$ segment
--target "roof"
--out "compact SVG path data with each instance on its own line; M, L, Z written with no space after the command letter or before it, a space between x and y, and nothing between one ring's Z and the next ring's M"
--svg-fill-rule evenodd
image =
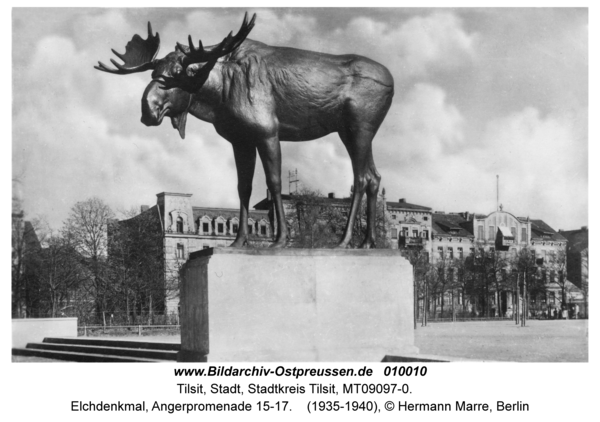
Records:
M405 202L392 202L386 201L387 208L393 208L413 210L427 211L431 211L431 208L420 205L413 204ZM334 205L349 206L351 202L351 198L337 198L321 197L320 199L327 203ZM253 206L255 210L268 210L271 200L267 198L265 198ZM293 196L295 195L282 194L282 200L292 202L297 198Z
M235 218L239 218L239 209L222 208L204 207L193 207L193 217L194 221L199 218L205 215L213 219L219 217L229 220ZM264 218L268 218L268 212L261 210L248 211L248 217L254 220L259 220Z
M413 210L430 211L432 210L432 208L414 204L408 203L404 201L402 202L390 202L386 201L386 204L388 208L396 208Z
M581 252L588 248L589 242L589 233L587 228L583 228L578 230L565 231L561 231L560 234L567 239L568 243L569 252Z
M450 214L434 213L433 216L432 223L433 235L442 235L462 237L473 237L472 226L472 220L468 220L458 214Z
M541 240L548 239L556 241L567 241L567 239L557 232L551 227L542 220L538 220L530 219L532 232L531 237L532 240Z
M352 198L331 198L322 196L318 198L323 201L332 205L345 206L349 206ZM270 206L271 200L267 198L265 198L253 206L255 210L268 210ZM294 202L299 197L297 196L287 194L281 194L283 202Z

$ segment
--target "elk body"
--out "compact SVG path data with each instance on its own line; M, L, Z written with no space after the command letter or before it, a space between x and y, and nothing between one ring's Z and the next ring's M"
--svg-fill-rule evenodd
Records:
M187 114L212 124L220 135L232 144L237 171L240 206L240 224L236 239L231 246L242 247L248 242L247 219L257 152L263 164L267 185L274 201L277 232L272 247L285 247L288 234L281 194L281 154L280 141L310 141L334 132L338 133L350 156L354 177L354 188L348 220L339 247L346 248L352 236L352 229L363 194L367 193L367 233L362 248L375 248L375 212L380 179L372 157L372 141L390 106L394 92L392 76L385 67L367 58L356 55L332 55L290 48L271 46L245 38L253 27L256 15L248 22L246 14L240 31L234 36L230 33L219 45L195 48L190 36L189 47L178 43L175 50L160 60L155 59L160 44L158 33L154 36L149 23L146 41L137 35L129 42L123 55L113 51L124 63L111 60L117 69L110 69L99 61L98 70L122 75L152 69L152 79L142 97L142 122L149 126L160 125L165 115L184 138Z

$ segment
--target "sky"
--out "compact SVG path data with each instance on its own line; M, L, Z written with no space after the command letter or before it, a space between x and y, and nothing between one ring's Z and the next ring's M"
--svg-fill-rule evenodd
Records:
M160 58L172 51L177 41L186 43L188 34L208 45L219 42L230 30L237 31L246 10L258 16L249 38L277 46L287 46L333 54L360 54L387 66L396 82L393 103L373 142L374 159L389 201L405 198L407 202L427 206L437 211L491 213L496 209L497 175L502 209L520 217L542 219L555 229L575 229L588 224L588 13L585 8L335 9L200 9L12 9L12 176L19 181L13 188L22 199L27 218L44 216L53 229L59 229L74 204L96 195L117 211L155 204L159 192L191 193L193 205L238 208L237 181L231 145L217 134L211 125L189 116L184 141L166 118L160 127L146 127L140 122L142 93L150 80L150 72L119 77L92 69L98 60L108 64L112 48L121 53L135 32L145 37L148 20L161 37ZM336 133L319 140L300 143L282 143L283 192L288 194L288 172L296 169L302 186L347 197L353 178L349 157ZM257 162L251 206L266 197L266 185L261 163Z

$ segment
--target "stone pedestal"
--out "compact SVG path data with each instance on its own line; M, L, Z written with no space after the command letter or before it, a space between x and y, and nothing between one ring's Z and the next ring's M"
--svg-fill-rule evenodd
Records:
M182 270L183 282L181 293L181 361L241 362L256 361L367 361L380 361L387 355L413 354L419 352L414 345L413 314L413 286L411 265L395 250L370 250L244 249L225 248L201 250L192 254Z

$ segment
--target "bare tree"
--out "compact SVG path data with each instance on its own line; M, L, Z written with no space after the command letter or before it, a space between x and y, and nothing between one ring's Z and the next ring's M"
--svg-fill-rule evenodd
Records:
M587 318L589 314L588 313L589 294L588 271L589 266L588 251L588 247L581 252L581 289L584 296L585 316Z
M109 227L109 263L113 285L112 295L109 302L111 309L124 315L121 322L134 323L141 318L146 318L149 324L153 323L156 314L164 314L165 303L170 294L176 294L179 286L176 279L174 287L170 277L171 272L165 269L165 252L160 218L154 208L145 212L120 222L113 220ZM129 212L125 215L131 216L135 212Z
M83 262L88 266L91 276L89 287L91 293L94 298L97 312L104 320L108 305L107 301L111 287L106 264L107 248L107 230L109 222L114 216L110 207L97 197L93 197L84 201L76 203L72 208L62 230L62 235L66 241L76 249L84 259Z
M292 241L292 247L305 248L325 248L337 246L344 231L350 206L350 198L333 201L325 197L317 190L303 187L300 191L292 196L293 206L295 212L291 214L289 223L291 227L290 232L294 234ZM389 226L391 219L385 208L384 199L379 197L376 204L375 223L375 242L377 248L390 248L390 243L385 230ZM366 234L367 229L366 222L366 198L360 205L358 215L354 222L353 235L349 243L349 247L355 248L360 246Z
M37 288L37 273L39 269L40 253L50 231L49 227L44 218L35 218L30 221L24 220L24 214L22 210L12 217L12 281L11 285L12 293L12 315L15 319L30 316L36 314L36 303L39 292Z
M58 236L51 236L47 242L47 246L40 251L38 275L39 287L42 296L41 300L45 305L47 315L54 318L62 315L64 310L71 307L77 308L80 304L74 299L81 299L77 295L80 286L89 276L78 252L62 238Z
M573 285L567 280L567 259L566 248L561 248L556 253L551 254L548 264L551 271L550 278L550 283L557 285L560 291L560 300L561 308L567 308L569 296Z
M324 248L331 247L337 244L342 233L345 220L344 214L347 210L346 204L333 204L326 199L319 190L314 190L304 187L299 192L293 195L292 204L295 212L290 215L290 224L293 235L291 246L298 248Z
M424 300L426 277L426 275L429 269L429 254L422 248L406 248L402 250L402 254L409 262L412 266L413 280L413 287L414 327L416 330L417 326L419 300Z

